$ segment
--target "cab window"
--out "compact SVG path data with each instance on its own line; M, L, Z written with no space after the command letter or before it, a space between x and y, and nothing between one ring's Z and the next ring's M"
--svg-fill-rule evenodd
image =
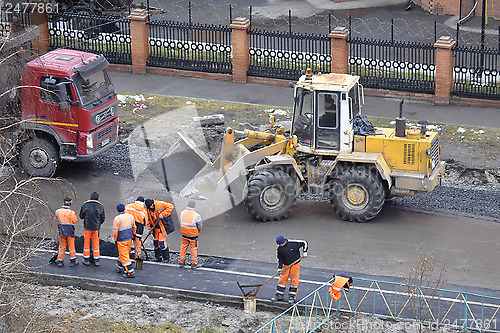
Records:
M63 82L68 82L70 81L64 78L56 78L51 76L49 77L41 77L40 85L41 89L40 90L40 99L45 102L59 104L61 100L58 94L58 90L57 85ZM65 84L66 94L69 100L73 101L70 84Z

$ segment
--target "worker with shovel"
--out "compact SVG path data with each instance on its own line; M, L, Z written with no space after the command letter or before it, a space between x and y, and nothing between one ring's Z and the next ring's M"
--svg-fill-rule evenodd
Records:
M145 199L145 205L148 211L148 228L154 230L153 237L153 241L155 256L155 261L160 262L163 260L168 262L170 258L167 240L167 235L175 231L175 228L171 214L174 208L174 205L170 203L162 201L150 199Z
M288 302L291 304L295 303L298 290L300 271L300 257L301 259L300 249L303 248L303 253L302 258L307 257L308 243L304 240L295 240L291 239L287 240L284 236L281 235L276 237L276 242L278 245L277 251L278 265L278 272L280 275L276 290L276 295L270 300L275 301L282 301L288 280L290 279L289 297Z
M125 208L125 213L131 214L134 218L136 229L136 233L134 243L135 250L131 251L135 253L135 259L141 258L141 249L142 237L145 225L148 217L147 210L145 206L145 200L143 196L139 196L136 201L126 205Z

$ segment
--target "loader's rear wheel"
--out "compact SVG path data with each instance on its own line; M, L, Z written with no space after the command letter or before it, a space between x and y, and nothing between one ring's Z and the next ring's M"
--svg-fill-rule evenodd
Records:
M333 207L338 215L345 220L353 222L366 222L376 217L381 210L383 206L386 194L384 186L377 173L364 166L352 166L347 168L344 172L340 174L332 181L330 193L330 200Z
M27 142L23 147L21 151L21 157L20 159L23 169L29 174L36 177L52 177L60 163L60 159L57 150L50 141L35 138Z
M296 187L295 182L287 173L282 170L276 169L266 169L254 173L247 182L247 194L244 201L248 211L256 218L262 221L276 221L287 217L295 204L296 196Z

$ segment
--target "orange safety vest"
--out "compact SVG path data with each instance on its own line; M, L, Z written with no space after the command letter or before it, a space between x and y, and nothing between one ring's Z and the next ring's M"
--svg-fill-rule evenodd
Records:
M180 220L181 228L181 234L190 237L194 237L199 235L199 230L198 230L196 222L199 215L195 210L190 209L186 209L181 212Z
M62 236L74 236L74 226L77 222L76 213L72 210L66 206L64 206L56 210L55 214L54 219L58 224L59 234Z
M125 213L129 213L130 214L134 217L134 221L140 223L144 225L146 224L147 216L147 211L144 205L138 202L134 202L125 206Z
M351 278L348 278L340 276L335 276L334 282L333 282L332 286L329 287L329 291L332 298L336 301L338 301L341 297L341 290L346 287L349 288L350 286L349 282Z
M133 238L133 234L134 236L136 227L134 222L134 218L131 214L125 213L121 213L114 218L113 223L112 235L116 241L127 241Z

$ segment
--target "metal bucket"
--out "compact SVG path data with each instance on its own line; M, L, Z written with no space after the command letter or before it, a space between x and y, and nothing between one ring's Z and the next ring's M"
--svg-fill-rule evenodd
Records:
M250 312L256 312L256 296L250 295L249 296L245 296L243 300L244 300L244 310Z

